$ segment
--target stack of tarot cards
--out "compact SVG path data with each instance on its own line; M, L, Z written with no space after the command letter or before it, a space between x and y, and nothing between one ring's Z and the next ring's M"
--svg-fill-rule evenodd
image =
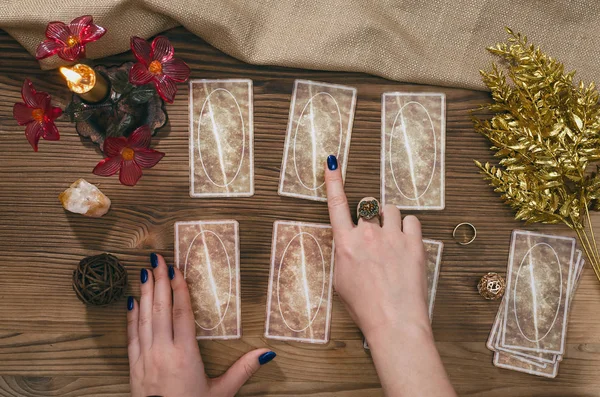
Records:
M577 287L584 264L581 251L577 250L574 238L541 234L527 231L515 230L512 235L507 273L506 291L487 342L487 347L494 352L494 365L498 367L550 378L556 377L559 365L565 351L567 324L571 302Z

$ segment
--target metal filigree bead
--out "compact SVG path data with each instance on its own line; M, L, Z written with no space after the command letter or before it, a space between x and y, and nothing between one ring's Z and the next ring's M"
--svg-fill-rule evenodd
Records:
M489 272L481 278L478 284L478 291L480 295L484 298L488 300L496 300L502 297L504 293L506 287L506 283L504 278L497 273L493 272Z

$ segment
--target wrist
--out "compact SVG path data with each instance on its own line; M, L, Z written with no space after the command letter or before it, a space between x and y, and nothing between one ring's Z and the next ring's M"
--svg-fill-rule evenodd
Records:
M419 345L423 343L434 343L433 334L429 321L424 322L422 321L409 321L402 323L394 323L384 326L380 326L375 329L368 330L364 335L367 340L371 350L385 349L396 342L400 341L404 344L415 344Z

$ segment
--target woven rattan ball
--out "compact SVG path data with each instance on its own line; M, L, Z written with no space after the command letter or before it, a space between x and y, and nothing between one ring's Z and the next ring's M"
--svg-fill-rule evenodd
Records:
M78 266L73 273L73 288L79 299L86 304L91 305L106 305L120 298L124 295L127 284L127 272L116 257L107 253L88 257L81 260Z
M506 285L504 278L497 273L491 272L483 276L480 280L478 284L478 291L481 296L488 300L494 300L498 299L502 297L504 293Z

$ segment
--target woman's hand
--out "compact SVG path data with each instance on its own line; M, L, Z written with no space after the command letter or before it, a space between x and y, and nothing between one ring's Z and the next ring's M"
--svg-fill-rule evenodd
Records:
M187 284L181 272L172 266L167 267L163 257L152 253L151 260L153 271L141 270L141 296L139 305L132 296L128 300L128 352L130 367L131 394L135 397L160 396L169 397L216 396L234 396L241 387L261 366L274 358L276 354L265 349L258 349L245 354L220 378L210 379L206 376L196 337L195 324Z
M376 217L370 220L359 219L357 226L353 223L343 185L342 176L334 156L329 156L325 173L328 203L335 244L334 286L353 319L368 340L376 368L386 395L395 396L455 396L434 343L426 302L427 288L426 284L425 255L419 220L413 216L406 216L403 221L396 206L386 205L381 214L381 219Z
M422 241L421 226L419 220L414 216L406 216L403 221L399 211L394 205L386 205L381 213L381 219L377 217L367 220L360 218L357 226L353 223L344 189L340 170L336 166L334 170L327 169L325 173L330 218L333 228L335 244L335 271L334 282L335 288L349 311L353 319L367 338L383 328L415 326L426 332L431 332L426 301L427 292L424 247Z

